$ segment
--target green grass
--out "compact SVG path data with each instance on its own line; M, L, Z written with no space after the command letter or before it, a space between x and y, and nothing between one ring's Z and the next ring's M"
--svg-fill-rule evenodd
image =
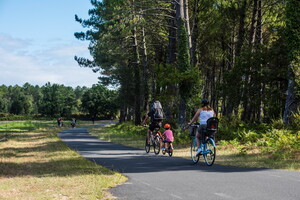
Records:
M51 123L42 123L33 125L14 123L3 127L7 130L13 130L14 134L5 141L0 142L0 199L16 200L19 199L25 200L30 199L91 199L113 199L106 190L119 184L125 181L127 178L116 172L114 172L85 159L77 153L68 148L56 135L61 129L57 128ZM82 125L89 125L89 123L82 123Z
M147 127L137 126L133 126L132 124L124 123L125 124L109 125L108 125L104 127L98 127L90 128L89 131L92 135L96 136L101 139L115 143L138 148L144 148L146 134L147 132Z
M268 168L300 171L300 156L299 145L282 145L283 141L277 146L272 148L272 146L268 147L249 142L249 143L244 144L234 140L229 142L217 141L217 153L216 164L246 167ZM130 123L125 123L123 124L111 125L104 128L91 128L90 132L101 139L116 143L134 147L144 149L145 139L147 127L135 126ZM175 133L174 149L174 156L182 157L190 160L190 153L188 137L184 135L189 133L178 133L179 131L175 129L176 135ZM297 143L299 136L294 136L289 139L293 144ZM275 133L268 133L265 141L271 141L271 135ZM285 138L284 136L280 136L280 138ZM283 139L275 141L280 141Z

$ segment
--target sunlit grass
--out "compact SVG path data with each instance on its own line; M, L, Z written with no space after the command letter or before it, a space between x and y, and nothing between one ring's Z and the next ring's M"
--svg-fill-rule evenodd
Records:
M0 142L0 199L23 199L21 200L33 199L108 199L112 198L106 190L111 187L113 187L120 183L124 182L127 178L120 174L109 170L85 159L77 153L71 150L56 136L60 129L52 126L50 127L40 128L33 131L16 133L5 142Z
M138 148L144 148L146 134L147 132L147 128L145 127L130 127L125 124L119 124L117 125L107 125L104 127L98 127L90 128L89 131L92 135L96 136L101 139L115 143L133 147Z

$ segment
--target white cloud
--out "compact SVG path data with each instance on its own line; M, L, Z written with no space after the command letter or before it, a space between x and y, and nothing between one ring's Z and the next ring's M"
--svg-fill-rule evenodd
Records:
M0 39L1 43L0 44L0 48L3 48L10 51L14 51L27 47L30 43L30 41L26 40L19 39L13 38L12 37L8 35L0 34Z
M80 68L74 58L75 55L82 56L87 56L88 54L87 44L84 44L79 41L77 43L73 42L69 42L68 44L58 43L50 47L41 45L40 46L34 45L34 41L28 41L14 38L0 34L0 42L1 40L0 49L0 84L11 85L22 85L27 82L33 85L43 85L48 82L62 84L73 87L80 86L85 86L89 87L98 82L98 74L93 73L91 69L85 68Z

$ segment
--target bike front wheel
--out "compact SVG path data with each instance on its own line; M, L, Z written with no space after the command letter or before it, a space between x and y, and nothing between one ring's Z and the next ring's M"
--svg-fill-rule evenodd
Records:
M216 149L214 141L212 138L208 138L205 143L204 145L205 153L204 151L203 155L205 162L208 166L212 166L215 160L216 154Z
M199 159L199 156L196 156L197 150L198 149L197 146L196 139L194 136L191 141L191 146L190 144L191 150L190 148L191 158L194 164L198 163Z
M154 140L154 145L153 143L154 151L154 152L156 155L160 153L160 141L159 137L155 137Z
M150 141L149 143L147 138L146 137L145 145L145 149L146 153L149 153L150 149Z

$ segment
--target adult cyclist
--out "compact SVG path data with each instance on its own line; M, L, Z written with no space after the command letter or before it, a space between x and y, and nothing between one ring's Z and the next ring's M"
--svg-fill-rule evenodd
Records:
M192 119L188 124L189 125L190 125L194 122L199 120L200 121L200 125L196 134L196 141L198 150L197 151L196 156L197 156L202 153L202 148L200 147L200 143L201 139L204 139L203 132L207 127L207 120L212 117L215 117L216 115L213 109L213 108L210 107L209 102L207 99L202 99L201 104L201 108L197 110L197 111Z
M158 104L159 104L161 108L161 106L159 101L154 101L150 104L149 108L149 112L146 115L144 121L143 119L142 125L146 125L145 124L150 117L151 124L150 122L150 124L147 133L147 138L148 144L150 141L150 136L151 132L153 132L155 128L156 128L160 129L162 125L162 118L158 118L155 116L157 112L157 110L154 105L157 103Z

